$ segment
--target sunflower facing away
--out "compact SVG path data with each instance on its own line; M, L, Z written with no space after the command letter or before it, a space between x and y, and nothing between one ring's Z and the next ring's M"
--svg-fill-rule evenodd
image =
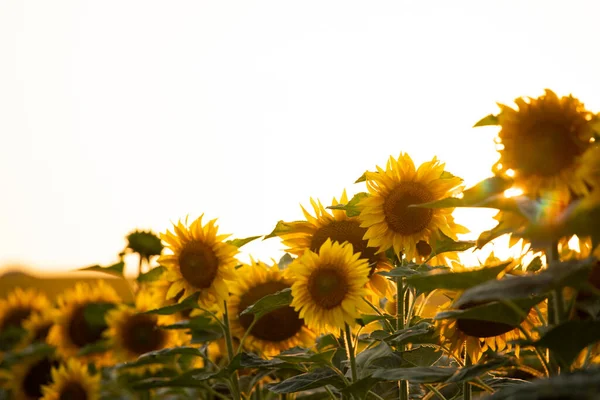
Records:
M496 352L509 351L513 348L511 341L525 339L519 328L504 323L469 319L442 319L436 321L436 328L440 335L441 344L447 346L451 354L458 358L462 357L466 353L474 364L480 359L483 353L490 349ZM531 308L526 316L519 325L530 333L536 339L537 335L535 328L541 325L539 317L535 308ZM440 311L446 311L452 309L452 300L440 307ZM537 305L541 312L545 312L546 306L544 302ZM461 306L460 309L468 309L470 306ZM515 350L518 356L518 346Z
M99 400L100 377L99 373L94 375L89 373L87 365L83 364L75 359L69 359L66 363L57 368L52 368L51 373L52 383L41 388L43 395L42 400L61 400L65 399L74 400Z
M361 259L359 253L353 253L352 245L348 243L340 244L327 239L317 253L309 250L290 264L289 269L293 280L292 291L293 299L291 305L305 321L308 327L317 333L324 333L334 330L343 329L346 323L353 327L356 318L360 317L361 312L370 312L369 308L363 299L367 292L365 285L368 280L369 268L367 259Z
M137 294L134 307L124 304L119 305L116 309L111 310L107 313L106 320L109 328L103 334L109 339L115 354L117 361L123 362L132 361L145 353L162 349L168 347L175 347L183 343L182 330L161 329L160 326L176 323L176 318L172 315L164 315L142 314L144 312L160 307L159 301L148 291L142 290Z
M58 366L58 361L52 358L44 357L30 357L14 366L11 370L7 388L11 391L12 396L11 399L16 400L38 400L42 395L42 387L52 382L51 372L52 368Z
M515 185L523 190L526 194L535 195L541 190L571 191L576 194L584 194L588 191L584 183L588 176L575 176L579 158L589 146L593 133L590 122L593 116L578 99L571 96L559 98L553 91L546 89L545 94L537 98L516 98L517 109L500 104L501 111L497 118L501 128L498 137L500 159L492 168L497 175L514 175Z
M434 157L432 161L423 163L417 170L409 155L402 152L397 160L390 156L385 170L377 166L377 172L366 172L367 188L371 195L360 201L359 206L361 210L359 217L362 222L360 226L368 229L364 237L370 246L379 248L379 252L384 252L391 247L398 256L402 253L407 261L422 256L417 245L421 242L429 243L440 237L438 231L455 240L458 233L467 233L468 229L455 223L452 214L453 208L432 209L428 208L409 207L409 205L429 202L451 196L460 188L462 180L445 172L444 165Z
M106 327L104 323L93 324L86 318L85 311L90 305L101 307L111 307L122 302L113 288L101 280L91 285L84 282L79 282L71 289L58 298L58 310L56 314L55 324L51 328L47 338L48 343L56 346L58 352L64 359L76 356L79 350L100 340ZM81 357L83 361L93 361L99 366L104 366L109 364L113 361L110 352L92 353Z
M44 310L50 308L50 303L45 294L41 293L34 289L29 289L23 290L19 286L8 294L6 298L0 299L0 333L5 332L12 328L23 328L23 322L33 313L39 312ZM10 338L0 345L0 351L9 349L18 343L16 337L14 341Z
M45 342L49 332L54 322L56 315L56 310L53 308L48 308L40 312L34 312L23 322L22 326L27 332L19 344L19 348L23 348L35 342Z
M168 231L160 236L173 254L161 256L158 262L167 269L166 280L172 283L167 292L167 299L173 298L184 289L183 299L196 292L201 292L198 301L201 306L208 307L216 304L221 308L229 293L225 280L235 280L234 268L237 264L235 257L238 251L237 247L223 241L230 235L217 235L216 219L209 221L206 225L202 225L202 215L188 227L181 222L174 226L174 233Z
M345 210L331 210L330 214L320 201L316 202L311 198L311 202L315 215L314 217L301 206L306 221L299 221L288 223L290 230L280 236L284 245L289 247L288 252L295 255L300 256L308 249L316 253L327 239L341 243L347 242L351 243L355 253L360 253L360 258L367 260L370 267L369 280L366 286L379 296L383 297L391 295L395 290L391 281L375 272L392 269L384 253L377 253L378 248L368 246L368 241L363 238L368 230L360 226L360 220L356 217L347 217ZM335 197L331 205L345 204L349 202L345 189L339 203Z
M252 262L252 265L244 265L235 271L237 278L230 286L231 296L228 302L228 308L232 334L241 340L255 318L250 314L239 316L245 309L263 297L291 287L292 281L284 272L280 271L277 263L270 267L262 262ZM297 346L310 347L314 342L315 336L313 332L306 327L303 319L299 317L299 313L290 306L280 308L265 315L256 323L244 341L244 346L253 351L259 351L268 356L274 356L287 349Z

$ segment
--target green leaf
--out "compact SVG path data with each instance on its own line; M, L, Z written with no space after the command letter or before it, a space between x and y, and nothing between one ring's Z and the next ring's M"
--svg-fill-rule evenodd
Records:
M552 328L543 335L534 345L548 348L563 361L563 365L568 366L573 362L581 350L593 343L600 341L600 320L589 320L587 321L568 321Z
M198 302L199 292L196 292L185 299L181 302L176 304L167 306L152 310L147 311L142 314L146 314L171 315L182 311L191 309L198 308Z
M380 369L374 372L373 377L379 378L383 380L395 381L402 380L408 380L412 383L432 383L443 382L456 373L457 368L451 367L415 367L413 368Z
M276 393L293 393L325 386L330 385L337 387L343 387L344 384L340 377L333 371L327 368L320 368L308 373L297 375L283 381L275 385L269 386L269 390Z
M361 200L369 196L369 194L364 192L360 192L353 196L351 200L346 204L340 204L326 207L329 209L338 210L345 210L348 217L354 217L360 215L360 210L358 204Z
M541 256L536 256L527 266L525 269L525 271L530 272L536 272L540 270L542 266Z
M252 305L250 306L240 313L240 317L247 314L254 314L255 318L259 319L263 316L273 311L283 307L289 306L292 300L291 289L287 288L276 293L265 296Z
M293 261L294 259L290 254L286 252L280 259L278 263L278 266L280 270L286 269Z
M436 320L447 319L463 319L483 321L500 323L512 326L517 328L523 321L523 314L527 314L532 307L544 300L544 297L536 297L517 300L514 305L521 309L522 313L519 313L508 305L500 302L493 302L472 307L462 310L450 310L438 313L435 318ZM455 302L455 306L458 307L466 303L459 298L457 302Z
M489 126L494 125L499 125L499 123L498 116L492 115L494 114L490 114L478 121L473 127Z
M260 357L255 354L242 352L236 355L232 360L227 368L230 373L232 373L236 370L244 368L276 368L281 366L285 364L285 362L279 359L273 359L267 360Z
M584 260L576 260L565 262L552 263L550 267L534 275L516 276L506 276L500 280L492 280L470 288L463 293L460 298L461 304L471 303L476 304L486 303L494 301L501 301L523 299L527 299L532 297L542 296L552 290L562 287L570 287L579 288L584 286L587 282L594 260L590 259Z
M0 354L5 351L8 351L14 348L22 339L27 332L25 329L19 326L9 326L1 330L0 331Z
M83 313L86 323L92 327L105 327L106 325L105 316L107 312L115 308L117 306L112 303L88 303L84 308Z
M301 221L287 222L281 220L277 222L276 226L272 232L264 237L263 240L274 237L277 237L284 234L296 231L297 229L297 225L306 226L309 224L305 221Z
M416 367L427 367L431 366L440 359L443 354L443 352L435 347L425 346L420 346L415 349L408 350L401 353L402 358L411 364Z
M406 278L407 283L422 292L429 292L437 289L460 290L466 289L487 281L495 279L511 262L507 262L493 267L488 267L462 272L444 272L440 273L436 271L426 274L413 275Z
M166 270L166 268L162 266L159 266L152 269L145 273L140 274L136 279L137 281L141 283L146 282L153 282L161 278L161 277Z
M356 362L358 373L359 378L363 378L371 375L372 371L370 373L369 370L373 368L373 365L376 361L390 357L395 357L400 358L396 356L390 346L384 342L380 342L377 346L372 347L357 354L356 357Z
M192 369L175 378L158 378L154 377L138 382L133 385L133 389L138 390L147 390L159 388L176 387L190 388L197 387L204 387L209 379L223 376L221 372L207 372L206 369Z
M167 348L146 353L138 357L138 360L142 360L163 359L166 357L171 357L177 355L188 355L202 357L203 355L202 351L198 347L184 346L179 346L181 347Z
M412 205L409 207L438 208L471 207L477 207L496 208L494 204L489 204L490 198L499 195L512 186L512 181L505 178L495 176L485 179L474 186L464 191L461 198L457 198L451 197L431 202Z
M596 367L582 370L578 370L572 373L562 373L549 378L538 379L522 384L512 385L496 392L486 399L493 400L510 400L514 399L525 400L557 399L564 400L597 400L600 392L600 370Z
M246 244L255 240L261 237L262 236L253 236L241 239L237 239L227 240L226 243L233 245L239 248L240 248Z
M354 183L358 183L365 182L366 180L366 176L368 171L364 172ZM378 172L374 172L372 173L376 173Z
M442 239L435 242L432 247L432 251L429 257L425 262L427 262L436 256L448 252L458 252L468 250L476 245L475 241L456 241L452 239L441 233Z
M172 324L168 325L161 326L162 329L183 329L200 330L208 328L214 326L212 317L199 316L184 320L178 321Z
M84 356L92 354L103 353L109 351L111 348L110 342L107 340L99 340L99 341L84 346L84 347L80 348L77 354L79 356Z
M307 350L301 351L294 353L280 353L276 358L291 364L312 363L329 365L331 361L337 350L338 349L331 349L318 353L312 353Z
M76 271L86 271L101 272L120 277L123 277L123 271L125 266L124 262L119 262L107 267L103 267L99 265L96 265L79 269Z
M386 320L395 321L396 317L388 315L382 315L374 314L372 315L363 315L358 319L356 321L359 325L363 326L363 327L375 321Z
M498 223L495 227L490 230L485 231L481 232L476 242L477 249L480 249L492 240L505 234L512 233L516 227L508 225L505 221L501 221L503 222Z
M426 321L422 321L417 324L405 329L397 331L388 339L385 340L397 346L408 344L426 344L437 343L438 340L434 325Z
M485 373L505 367L512 366L516 366L517 362L514 358L510 357L495 355L495 357L485 361L481 360L476 364L464 367L458 370L451 378L446 381L449 383L458 383L473 380L485 374Z
M410 276L415 275L420 273L416 271L409 266L400 266L394 268L389 271L381 271L377 272L377 274L388 277L396 278Z
M54 354L55 348L45 343L38 342L30 345L22 349L17 351L9 352L4 353L2 359L0 363L0 367L4 369L10 369L10 366L20 363L24 360L39 357L49 356Z
M353 382L348 386L342 389L341 392L344 396L343 398L353 399L351 398L363 399L368 398L367 394L372 387L381 380L370 376L366 376L368 377L358 379L356 382Z

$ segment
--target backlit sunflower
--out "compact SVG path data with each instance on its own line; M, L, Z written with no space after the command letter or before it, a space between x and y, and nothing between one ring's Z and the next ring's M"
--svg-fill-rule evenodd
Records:
M112 307L122 302L113 288L101 280L91 285L84 282L79 282L71 289L58 298L58 309L56 315L55 323L51 328L47 338L48 343L56 346L58 353L64 358L74 357L84 347L95 343L100 340L106 327L105 323L91 324L85 315L85 311L89 306ZM82 361L94 362L98 366L108 365L113 361L110 352L88 354L81 357Z
M600 186L600 146L597 141L587 149L580 158L580 162L576 171L576 179L579 179L583 181L590 187L597 191Z
M250 314L240 316L239 314L264 296L275 293L291 286L293 281L280 270L276 262L271 268L262 262L254 262L250 265L244 265L236 270L237 280L230 285L231 296L228 302L228 309L231 326L232 334L241 339L244 335L252 322L254 317ZM299 313L292 306L280 308L265 315L256 323L244 341L244 346L253 351L259 351L268 356L274 356L287 349L297 346L310 347L314 342L315 334L306 327L303 319L299 318Z
M52 368L58 366L58 361L52 358L46 357L33 357L24 360L12 367L8 381L8 385L6 388L10 390L12 395L11 399L16 400L38 400L42 395L42 386L49 384L52 380L51 373Z
M436 321L436 328L439 333L441 344L447 346L451 354L458 358L464 357L466 347L466 353L475 364L484 352L490 349L496 352L509 351L514 347L510 342L526 338L518 328L505 323L468 319L442 319ZM537 338L537 331L533 328L540 327L541 323L536 308L531 308L526 318L524 318L520 325L523 329L527 330L533 338ZM453 308L451 300L440 307L440 311L446 311ZM546 309L545 301L537 305L543 314ZM519 348L515 347L515 351L518 357ZM463 306L459 309L468 309L469 307Z
M347 242L351 243L355 253L360 253L360 258L367 260L370 267L369 280L366 286L379 296L383 297L391 295L395 290L391 281L374 272L391 269L392 267L384 253L377 253L378 248L368 246L368 241L364 239L367 229L360 226L360 220L356 217L348 217L344 210L331 210L330 214L320 201L316 202L311 198L311 202L315 215L313 216L301 205L306 221L299 221L288 223L290 230L280 236L284 245L289 246L288 253L300 256L308 249L316 253L327 239L341 243ZM339 202L334 198L331 205L345 204L349 202L345 189Z
M237 264L235 257L238 251L237 247L223 241L230 235L217 235L218 226L215 225L216 219L209 221L204 227L202 223L202 215L187 228L181 221L174 226L174 233L168 231L160 236L173 254L169 255L164 255L159 258L159 263L167 268L166 279L172 283L167 292L167 299L173 298L184 289L183 299L196 292L201 292L198 301L201 306L208 307L216 304L221 308L229 293L225 280L235 280L234 268Z
M505 105L500 105L501 111L497 118L501 128L498 137L500 158L493 168L495 175L512 175L516 186L524 190L525 194L536 195L539 191L548 190L570 191L576 194L584 194L588 191L584 183L588 177L575 174L579 158L589 146L593 133L591 122L593 115L587 111L579 100L571 96L559 98L553 91L546 89L545 94L537 98L518 98L514 101L518 107L514 109Z
M50 303L45 294L41 293L34 289L28 289L24 290L19 287L17 287L4 298L0 299L0 333L6 332L7 330L17 328L24 328L22 324L32 313L39 312L50 307ZM15 337L13 342L12 338L5 338L5 342L0 345L0 351L10 349L18 343L19 339Z
M362 311L366 313L371 311L363 299L367 292L365 285L368 280L369 268L367 259L361 259L359 254L353 253L352 245L348 243L340 244L327 239L317 253L310 250L305 251L303 255L292 262L289 267L293 281L292 288L292 295L293 299L291 305L295 310L300 312L299 316L304 319L308 327L317 333L325 333L331 330L343 329L346 322L352 327Z
M371 195L360 201L359 206L361 210L359 217L362 222L360 226L368 229L364 237L370 246L379 248L378 252L383 252L392 247L398 257L402 252L408 261L423 255L418 252L417 244L422 241L428 244L440 237L438 231L457 241L457 234L469 232L466 228L455 223L452 214L453 208L442 208L438 209L411 207L408 205L424 203L452 196L459 190L462 180L444 171L444 165L434 157L432 161L423 163L417 170L409 154L401 153L398 159L390 157L384 170L378 166L376 173L366 172L367 188Z
M149 291L141 291L136 295L135 307L124 304L119 305L116 309L111 310L107 313L106 320L109 328L103 334L109 339L115 354L115 358L120 362L132 361L145 353L169 347L175 347L183 343L182 330L160 329L161 326L173 324L178 320L172 315L141 314L144 312L157 308L158 303Z
M47 337L56 317L56 310L53 308L48 308L40 312L34 312L23 322L22 326L27 332L22 340L19 344L19 348L23 348L35 342L45 342Z
M73 400L98 400L100 387L100 374L93 375L89 373L87 365L83 364L75 359L69 359L66 363L57 368L52 368L51 373L52 383L41 388L43 395L42 400L62 400L66 399Z

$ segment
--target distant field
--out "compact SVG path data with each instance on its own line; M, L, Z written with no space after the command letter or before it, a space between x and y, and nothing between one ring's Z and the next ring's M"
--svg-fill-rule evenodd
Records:
M52 299L61 294L66 290L73 287L77 281L93 282L99 279L104 280L113 287L125 302L130 302L133 298L130 287L130 283L127 280L119 278L113 278L105 274L85 273L79 273L69 274L36 276L20 272L8 272L0 277L0 297L4 297L9 292L16 287L28 288L32 287L43 291Z

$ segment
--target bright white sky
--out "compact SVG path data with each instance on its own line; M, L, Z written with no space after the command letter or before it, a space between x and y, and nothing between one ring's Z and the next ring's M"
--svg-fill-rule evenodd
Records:
M599 4L595 1L234 1L46 1L0 0L0 265L19 264L43 271L63 271L92 264L113 262L125 244L124 236L136 227L163 231L184 215L219 217L221 232L240 237L269 233L278 220L302 219L299 204L307 204L310 196L328 202L346 187L351 194L365 189L353 183L365 170L384 164L389 156L406 150L419 163L436 155L470 185L488 176L496 157L493 140L495 128L470 128L479 118L498 110L495 101L508 102L521 95L539 96L547 86L561 95L572 93L593 110L600 111ZM475 232L491 227L490 211L461 210L456 218ZM247 245L242 260L250 253L261 259L280 258L282 246L276 239Z

